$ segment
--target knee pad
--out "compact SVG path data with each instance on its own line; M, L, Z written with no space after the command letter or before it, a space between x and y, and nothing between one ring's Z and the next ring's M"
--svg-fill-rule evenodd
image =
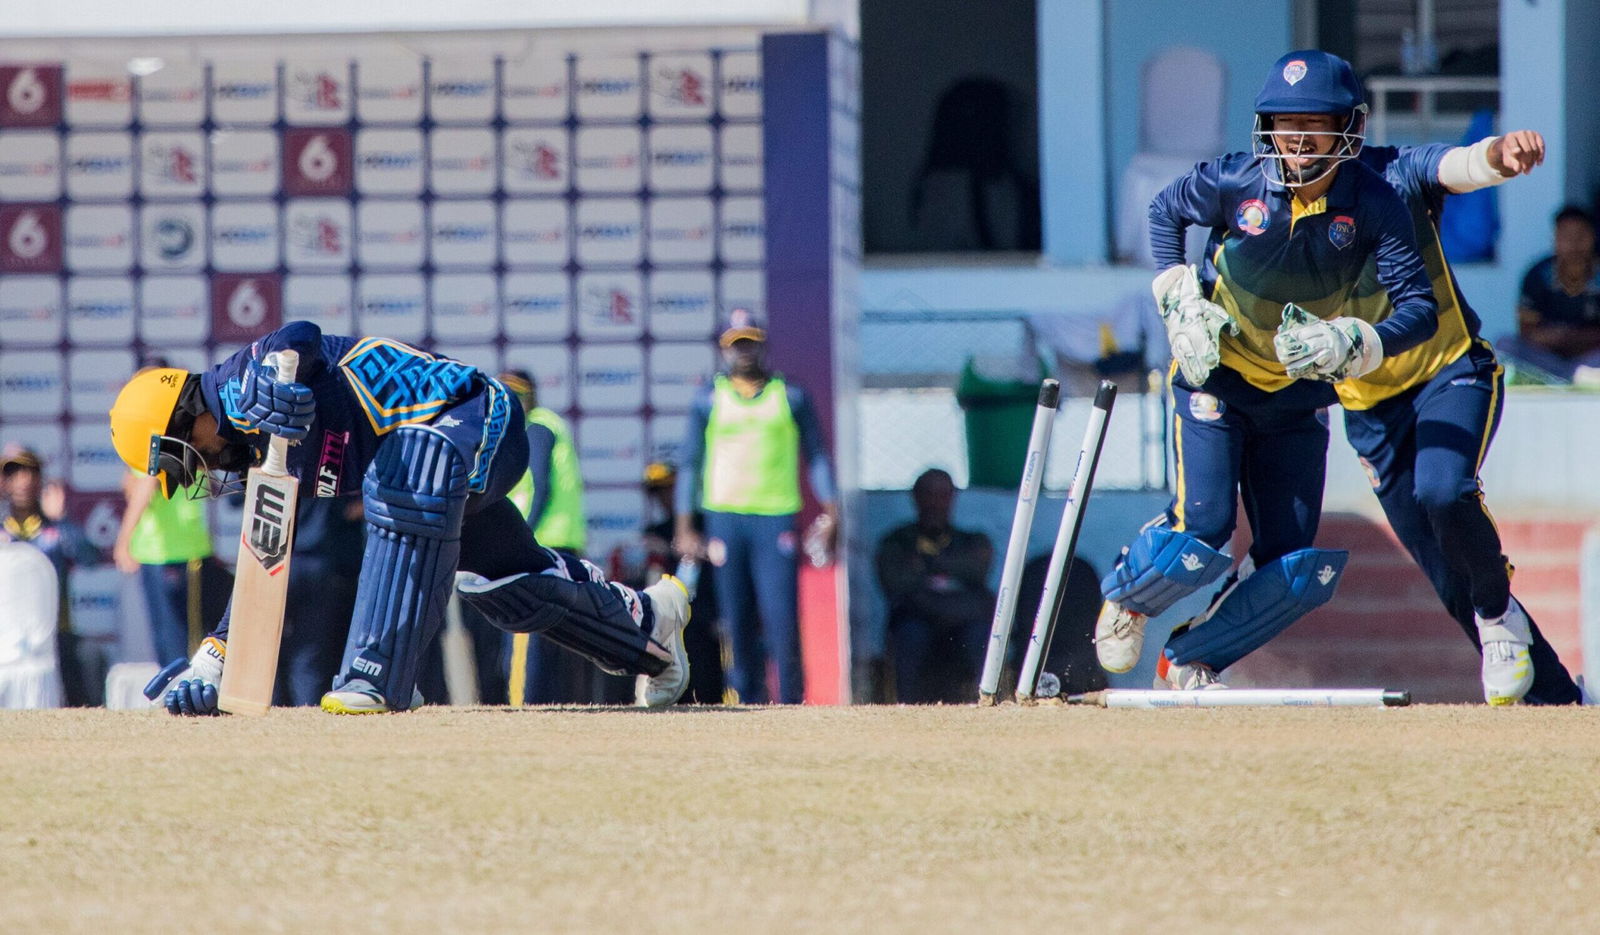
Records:
M520 574L496 580L465 572L457 576L457 589L463 600L499 628L515 633L535 633L594 662L598 667L615 674L659 674L668 662L647 651L652 642L644 630L644 604L638 592L624 586L590 581L576 582L555 569L542 574Z
M1219 673L1264 644L1303 616L1331 599L1348 559L1348 551L1313 549L1298 550L1271 562L1237 584L1221 600L1208 620L1172 637L1163 653L1175 664L1201 662Z
M394 708L410 702L421 655L440 629L460 551L460 531L468 490L468 465L459 450L443 434L425 426L406 426L396 429L380 447L364 478L363 489L367 523L367 535L354 613L338 687L357 677L372 682Z
M1129 549L1122 562L1102 580L1101 587L1105 598L1133 611L1152 617L1160 614L1177 601L1220 577L1231 565L1230 557L1192 536L1163 527L1153 527L1144 531Z

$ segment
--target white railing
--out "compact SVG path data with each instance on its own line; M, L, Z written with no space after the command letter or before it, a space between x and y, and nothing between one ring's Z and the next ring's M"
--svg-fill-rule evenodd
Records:
M1413 93L1417 95L1416 112L1418 119L1417 129L1422 137L1431 138L1433 125L1437 120L1437 95L1442 93L1461 92L1496 93L1500 90L1500 80L1496 77L1417 75L1413 76L1387 76L1370 78L1365 82L1372 99L1367 138L1377 144L1387 144L1390 119L1388 104L1388 95L1396 93Z

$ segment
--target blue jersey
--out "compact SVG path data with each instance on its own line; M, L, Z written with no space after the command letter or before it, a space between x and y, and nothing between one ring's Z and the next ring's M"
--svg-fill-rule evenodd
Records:
M295 349L300 355L296 381L312 389L317 406L307 439L288 448L288 468L300 481L302 496L337 496L361 492L362 477L384 435L402 425L429 423L449 412L456 420L469 417L483 426L469 478L469 490L482 491L487 481L489 463L505 433L511 413L510 393L497 381L472 366L388 339L324 335L316 325L300 320L267 335L201 375L201 390L225 441L247 443L261 454L272 437L251 426L238 405L241 381L249 363L280 349Z
M1285 304L1292 302L1323 319L1346 315L1353 304L1384 292L1393 309L1376 327L1386 358L1423 342L1436 330L1437 309L1404 202L1380 176L1355 162L1342 163L1328 192L1310 205L1301 204L1290 191L1264 177L1259 159L1239 152L1197 166L1159 193L1150 206L1152 252L1161 268L1183 263L1183 233L1190 224L1212 228L1200 274L1203 289L1239 323L1239 333L1221 336L1221 363L1256 387L1273 393L1293 384L1274 352L1273 341ZM1374 279L1363 276L1370 262L1376 270Z
M1439 312L1437 331L1423 342L1400 353L1388 354L1379 368L1359 378L1342 381L1336 385L1342 404L1349 409L1365 409L1431 379L1470 348L1480 334L1480 318L1465 300L1442 249L1438 225L1449 190L1438 180L1439 164L1453 147L1447 143L1418 147L1364 147L1358 157L1361 163L1380 173L1405 202ZM1364 291L1361 298L1342 313L1380 323L1395 312L1387 293ZM1377 286L1377 267L1369 264L1366 274L1369 285Z

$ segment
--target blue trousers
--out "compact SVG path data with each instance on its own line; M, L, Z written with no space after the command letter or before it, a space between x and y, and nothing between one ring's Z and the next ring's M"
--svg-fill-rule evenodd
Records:
M798 628L797 552L794 514L771 516L709 512L704 513L707 538L714 560L721 551L726 555L721 564L713 564L720 614L730 642L732 665L727 678L743 703L758 704L770 701L766 677L769 658L777 670L779 703L801 704L805 697Z
M1476 614L1492 618L1504 613L1510 596L1511 568L1484 500L1478 472L1496 431L1503 407L1502 370L1489 348L1479 343L1428 382L1364 411L1346 411L1346 434L1371 475L1378 498L1394 532L1429 579L1447 610L1477 646ZM1579 690L1536 623L1531 654L1536 677L1527 699L1530 703L1579 704Z
M188 657L191 651L188 616L189 584L188 562L181 561L161 564L142 564L139 569L149 616L156 659L163 665L174 660Z

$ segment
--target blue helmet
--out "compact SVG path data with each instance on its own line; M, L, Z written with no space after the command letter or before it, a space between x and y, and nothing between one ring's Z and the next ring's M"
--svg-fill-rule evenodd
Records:
M1361 86L1349 62L1337 56L1318 50L1304 50L1287 53L1275 63L1255 103L1255 124L1252 134L1254 154L1262 160L1263 172L1269 180L1289 188L1301 187L1323 177L1339 163L1357 155L1363 145L1367 108ZM1334 136L1332 151L1316 157L1309 167L1299 169L1286 165L1284 160L1294 153L1283 153L1275 141L1277 137ZM1344 129L1326 133L1275 132L1272 118L1282 114L1330 114L1344 118Z

